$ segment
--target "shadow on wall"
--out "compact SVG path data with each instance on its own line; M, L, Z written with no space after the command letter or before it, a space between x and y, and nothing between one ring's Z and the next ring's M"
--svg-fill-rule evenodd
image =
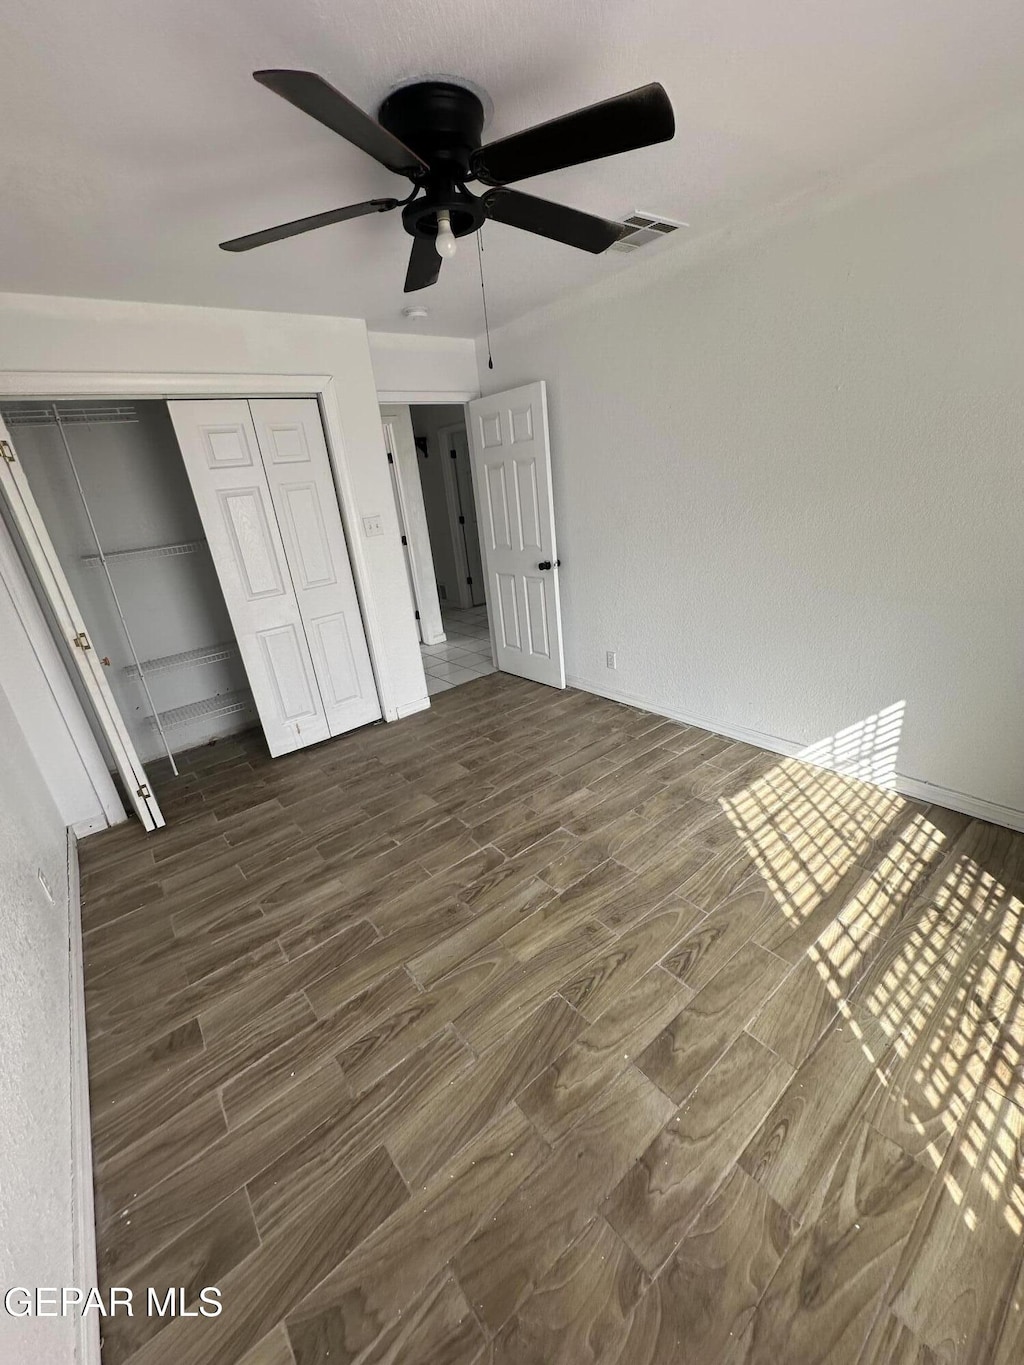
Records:
M893 776L904 707L902 701L805 750L799 758L775 760L741 790L719 801L773 899L754 939L802 965L766 1010L782 1015L807 1009L820 991L823 1012L841 1031L841 1037L818 1034L818 1049L856 1047L863 1056L860 1117L934 1175L890 1287L889 1304L927 1341L941 1341L973 1319L965 1359L982 1359L989 1312L999 1312L1021 1265L1024 1201L1024 864L1019 834L936 807L926 808L883 787ZM769 1165L789 1151L783 1124L770 1133L771 1119L748 1149L749 1159ZM977 1301L965 1307L954 1287L967 1280ZM804 1106L831 1103L824 1094L800 1097ZM821 1086L828 1091L831 1062L822 1057ZM842 773L826 771L812 763L844 768ZM979 1273L974 1257L982 1257L988 1270Z

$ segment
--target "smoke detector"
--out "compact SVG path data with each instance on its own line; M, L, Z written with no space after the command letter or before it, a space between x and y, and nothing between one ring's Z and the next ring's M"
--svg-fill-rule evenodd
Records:
M409 320L418 321L428 318L428 309L421 305L403 307L402 312L403 316Z
M688 223L637 210L623 220L624 235L609 249L622 252L631 252L651 243L656 242L679 229L689 227Z

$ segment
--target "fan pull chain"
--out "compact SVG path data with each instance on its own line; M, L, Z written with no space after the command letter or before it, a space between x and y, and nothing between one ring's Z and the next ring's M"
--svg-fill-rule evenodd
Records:
M477 246L484 320L488 355L488 369L493 370L493 361L491 350L486 295L484 281L483 262L482 227L476 234Z

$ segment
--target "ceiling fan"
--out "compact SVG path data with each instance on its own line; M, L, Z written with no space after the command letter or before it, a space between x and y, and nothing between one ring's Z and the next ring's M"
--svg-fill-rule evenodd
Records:
M596 254L608 249L624 232L622 224L507 188L509 183L668 140L674 135L674 114L663 86L655 82L482 146L484 107L475 92L448 80L425 80L401 86L385 99L375 121L317 74L301 70L254 71L254 79L370 155L388 169L411 180L414 188L405 199L379 198L306 217L220 243L223 250L239 252L356 217L401 208L403 225L413 239L404 292L419 290L437 282L443 258L454 256L457 238L478 231L487 218ZM466 188L471 180L488 187L479 195Z

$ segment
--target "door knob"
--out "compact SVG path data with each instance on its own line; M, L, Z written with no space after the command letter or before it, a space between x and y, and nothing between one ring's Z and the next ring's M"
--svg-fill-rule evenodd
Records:
M552 569L552 561L546 560L539 563L538 562L537 569L543 571ZM561 563L561 559L556 559L553 566L558 567Z

